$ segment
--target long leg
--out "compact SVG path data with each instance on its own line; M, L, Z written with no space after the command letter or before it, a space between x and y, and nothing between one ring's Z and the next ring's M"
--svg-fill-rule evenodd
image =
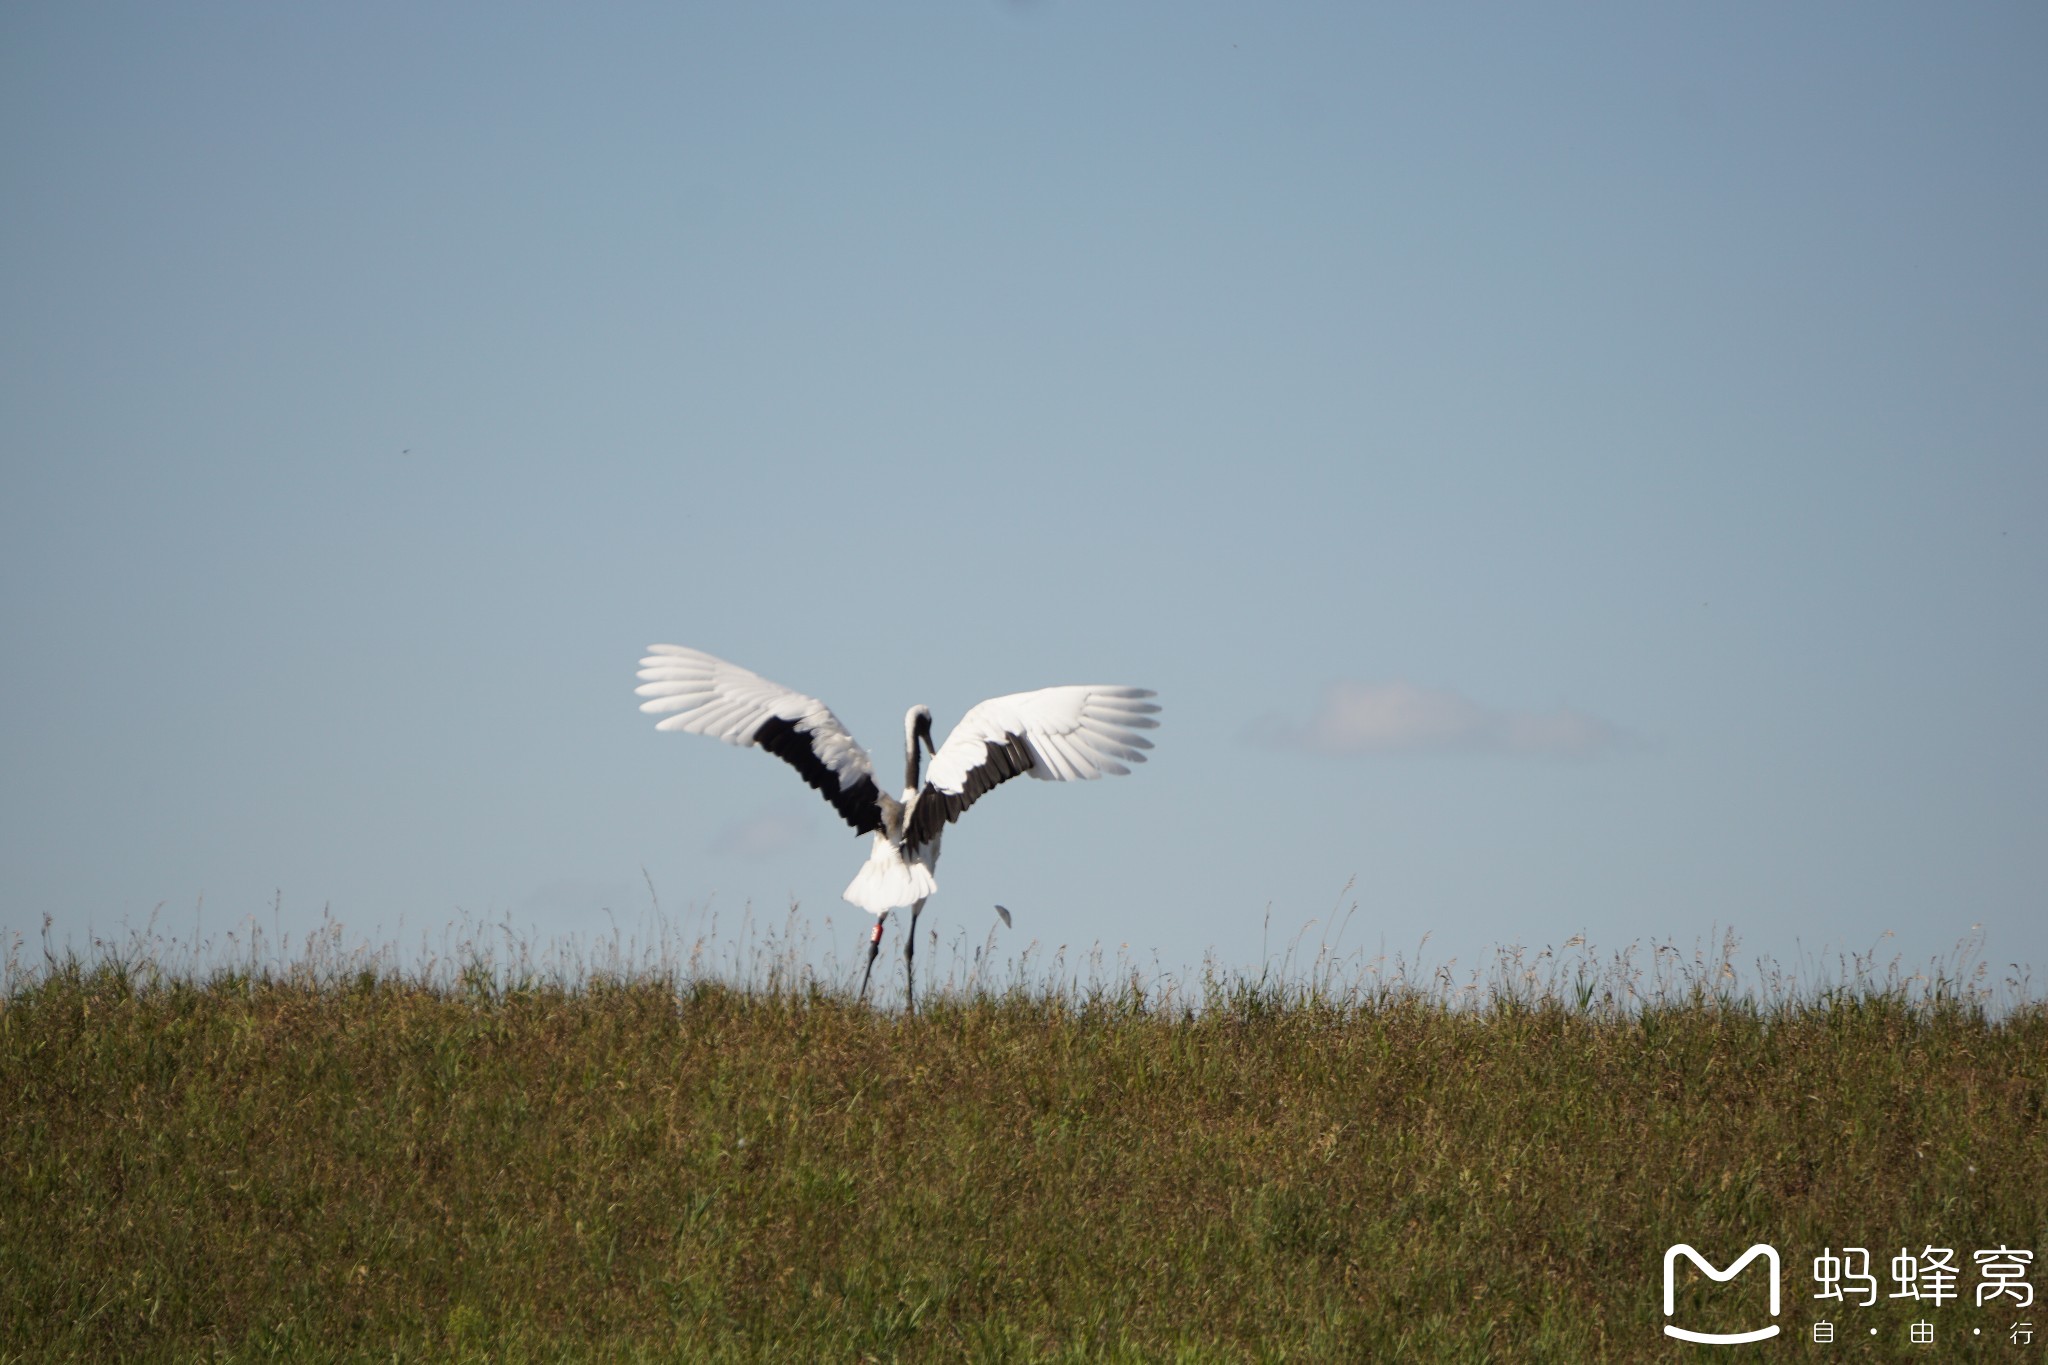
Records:
M915 946L917 921L926 900L920 899L913 904L910 929L906 939L905 961L906 965L906 999L908 1011L915 1014L913 961Z
M864 1004L874 963L879 951L879 945L883 934L884 916L878 916L871 937L860 993L860 999Z

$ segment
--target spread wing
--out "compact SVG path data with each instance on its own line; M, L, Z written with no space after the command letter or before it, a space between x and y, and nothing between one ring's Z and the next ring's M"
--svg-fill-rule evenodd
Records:
M1130 772L1127 763L1142 763L1151 743L1137 731L1156 727L1159 706L1149 701L1153 691L1130 687L1081 685L1049 688L990 699L970 709L932 757L926 780L908 816L905 844L913 848L925 845L990 789L1019 774L1052 781L1088 780Z
M869 833L883 827L883 810L870 759L825 704L711 655L676 645L655 644L640 662L638 695L647 698L639 709L650 714L670 713L655 726L659 730L705 734L736 746L758 746L793 766L810 786L820 791L857 833Z

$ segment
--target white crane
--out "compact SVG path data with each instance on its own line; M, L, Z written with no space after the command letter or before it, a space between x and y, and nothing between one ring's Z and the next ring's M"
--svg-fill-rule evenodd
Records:
M888 912L908 905L912 917L905 950L906 996L914 1010L913 969L917 919L936 886L933 874L944 829L987 791L1019 774L1051 781L1087 780L1129 773L1125 763L1142 763L1151 743L1137 731L1156 727L1153 691L1133 687L1084 685L1055 687L992 698L969 709L943 744L933 748L931 710L918 704L905 715L906 776L900 799L880 790L870 758L824 703L698 650L656 643L639 665L641 711L665 715L656 729L708 735L737 746L757 746L784 760L827 799L857 833L874 835L869 859L843 893L846 900L876 916L861 991L864 999ZM923 752L932 754L929 774L920 779Z

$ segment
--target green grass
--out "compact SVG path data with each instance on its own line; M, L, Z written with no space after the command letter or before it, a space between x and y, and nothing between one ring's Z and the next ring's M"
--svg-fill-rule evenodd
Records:
M2035 1004L1993 1011L1951 982L1721 995L1706 972L1655 1000L1617 998L1614 975L1504 973L1485 991L1207 979L1190 988L1030 986L948 993L914 1017L862 1007L813 980L743 991L655 969L570 982L510 979L485 964L448 976L364 964L348 970L181 971L113 957L16 971L0 1003L0 1359L898 1360L1680 1360L1700 1353L1661 1338L1660 1256L1683 1240L1725 1262L1755 1240L1785 1253L1785 1339L1712 1358L1911 1359L1905 1324L1927 1315L1944 1331L1939 1358L2040 1359L2006 1343L2007 1318L2032 1318L2048 1343L2048 1302L2018 1314L1956 1302L1922 1315L1890 1303L1833 1313L1856 1334L1831 1348L1811 1345L1810 1258L1824 1246L1989 1248L2048 1242L2048 1014ZM1688 1312L1719 1311L1695 1280Z

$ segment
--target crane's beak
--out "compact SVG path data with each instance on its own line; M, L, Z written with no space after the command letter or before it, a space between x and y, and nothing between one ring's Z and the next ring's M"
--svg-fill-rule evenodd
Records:
M935 756L936 750L928 728L919 728L918 737L927 753Z

